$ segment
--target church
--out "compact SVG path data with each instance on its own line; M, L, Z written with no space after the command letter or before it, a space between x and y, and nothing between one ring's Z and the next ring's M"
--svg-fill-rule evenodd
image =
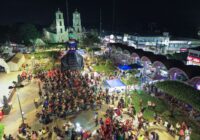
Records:
M55 19L53 23L49 28L45 28L44 31L44 37L45 41L49 42L50 43L63 43L68 41L69 37L70 33L73 33L75 39L79 40L81 38L82 32L81 19L80 14L76 9L75 12L73 14L73 25L72 29L71 27L66 28L65 26L63 13L58 9L58 10L55 14Z

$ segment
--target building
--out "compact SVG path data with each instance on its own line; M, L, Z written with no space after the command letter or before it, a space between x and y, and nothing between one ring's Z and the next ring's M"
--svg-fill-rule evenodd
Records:
M176 53L174 52L178 53L188 51L189 48L193 48L199 46L200 46L200 40L196 39L186 38L170 38L169 43L167 47L167 53Z
M128 44L133 47L143 49L144 51L148 51L152 52L156 54L168 54L179 53L185 51L186 51L190 48L200 46L200 40L196 39L184 38L174 38L170 37L167 33L163 33L163 35L155 36L147 36L133 35L129 35L125 34L123 39L124 43Z
M188 54L187 61L187 65L195 65L200 66L200 47L196 47L198 48L193 48L189 49Z
M48 28L45 28L44 30L44 34L45 40L51 43L63 43L68 41L69 37L69 32L73 32L75 33L77 38L80 38L82 31L81 20L80 13L76 10L73 14L73 26L71 29L70 27L66 28L65 25L63 13L58 9L58 10L55 14L55 20L52 25Z
M13 57L12 57L10 61L7 63L9 68L11 72L14 71L18 71L22 65L23 64L25 63L25 58L23 54L22 53L18 53Z

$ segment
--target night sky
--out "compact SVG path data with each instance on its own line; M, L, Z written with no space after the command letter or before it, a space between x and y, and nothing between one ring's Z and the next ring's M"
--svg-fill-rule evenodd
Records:
M114 30L124 32L139 32L143 30L149 30L150 25L163 31L168 31L182 36L196 34L197 28L200 27L200 0L115 0L116 5ZM54 13L59 7L66 15L65 0L2 0L0 6L0 25L19 23L17 22L31 23L43 25L47 25L51 24L54 17ZM69 0L69 4L70 20L73 11L77 8L81 12L82 20L82 24L87 27L94 27L98 28L99 22L99 10L101 6L102 12L102 28L105 30L112 30L112 22L113 0Z

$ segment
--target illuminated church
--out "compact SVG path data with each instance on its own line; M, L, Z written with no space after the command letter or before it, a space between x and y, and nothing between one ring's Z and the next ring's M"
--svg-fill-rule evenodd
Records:
M58 10L55 14L55 19L53 23L49 28L45 28L44 31L44 37L47 42L52 43L63 43L68 41L69 39L69 32L73 32L73 35L74 33L76 39L79 40L81 37L82 32L81 19L80 14L76 9L75 12L73 14L73 27L65 27L64 18L63 14L58 8Z

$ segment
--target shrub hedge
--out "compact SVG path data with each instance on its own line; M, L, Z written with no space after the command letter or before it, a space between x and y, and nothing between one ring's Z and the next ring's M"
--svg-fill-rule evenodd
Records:
M184 83L176 81L164 81L156 83L156 87L158 88L165 93L176 98L177 99L182 101L193 106L196 110L200 111L200 91L199 91L192 87Z

